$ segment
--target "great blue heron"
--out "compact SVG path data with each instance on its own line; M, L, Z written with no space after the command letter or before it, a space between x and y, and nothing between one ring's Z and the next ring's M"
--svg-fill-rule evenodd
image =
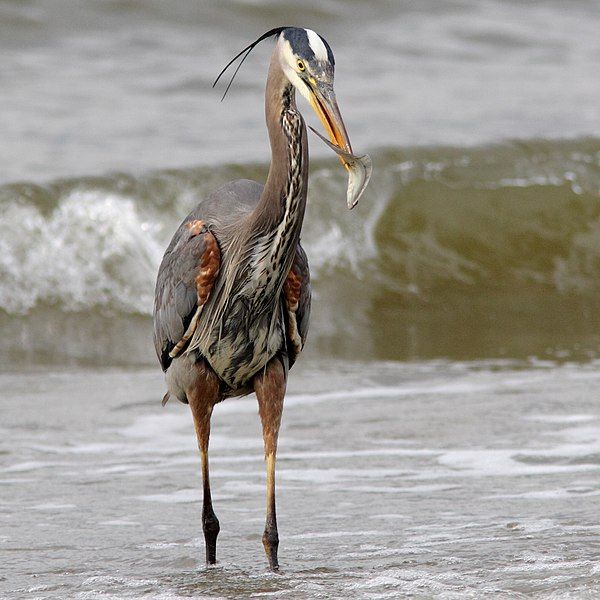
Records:
M154 343L169 387L163 403L171 396L190 405L201 455L203 486L202 520L208 565L216 562L216 541L220 526L212 507L207 452L213 406L225 398L255 392L258 400L267 469L267 512L263 543L272 570L278 569L278 539L275 497L275 459L288 371L301 352L308 330L311 294L307 257L299 242L307 198L308 154L305 123L296 106L295 89L308 99L330 137L330 146L338 153L349 174L348 205L353 207L371 175L368 157L354 157L333 91L334 57L326 41L310 29L283 27L269 31L242 51L236 58L270 36L278 36L267 78L265 108L272 155L266 185L247 180L230 181L198 204L180 225L166 251L157 276L154 313Z

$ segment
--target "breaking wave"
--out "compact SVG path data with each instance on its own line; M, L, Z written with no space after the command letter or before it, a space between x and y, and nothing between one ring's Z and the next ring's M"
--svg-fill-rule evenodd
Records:
M469 149L448 147L380 149L373 152L374 174L370 187L356 211L345 210L345 177L336 162L324 161L312 163L309 198L303 241L311 262L315 292L315 306L311 340L315 351L350 355L359 343L362 355L393 358L434 354L453 354L453 350L431 350L422 332L444 326L453 340L479 314L501 355L498 335L520 314L539 325L551 315L572 311L587 332L596 332L592 310L600 284L600 139L592 138L566 141L530 140ZM242 177L265 180L266 166L227 165L217 168L170 170L136 177L120 173L99 177L55 181L46 185L18 182L0 187L0 314L5 334L1 352L8 357L34 353L120 362L118 348L127 347L131 327L141 329L148 338L155 275L163 252L174 229L199 198L226 180ZM84 349L94 335L111 330L105 351ZM151 351L130 352L135 361L151 360ZM79 340L76 351L69 350L75 337ZM595 352L595 340L586 350ZM571 318L564 326L572 332Z

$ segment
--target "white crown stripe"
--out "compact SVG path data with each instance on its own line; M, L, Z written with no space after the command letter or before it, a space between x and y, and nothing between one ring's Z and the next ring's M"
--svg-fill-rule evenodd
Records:
M317 33L310 29L306 29L309 45L313 51L317 59L321 61L328 61L328 54L327 49L321 38Z

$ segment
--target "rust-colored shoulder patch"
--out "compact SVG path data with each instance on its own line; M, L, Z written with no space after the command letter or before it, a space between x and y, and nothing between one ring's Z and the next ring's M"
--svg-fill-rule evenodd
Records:
M199 268L195 279L199 306L205 304L212 290L216 278L219 272L221 261L221 255L219 246L215 237L209 230L205 234L205 249L200 261ZM197 221L197 223L202 223L202 221Z
M290 353L294 361L300 353L303 345L298 329L298 325L296 316L303 283L300 269L297 264L297 254L293 264L288 274L284 283L283 291L288 310L287 319L287 331L291 344Z
M302 285L302 281L300 275L296 272L295 263L290 270L285 280L283 289L287 304L289 310L293 312L297 311Z
M202 233L206 233L208 230L203 220L194 220L186 223L186 226L190 233L190 237L196 236Z

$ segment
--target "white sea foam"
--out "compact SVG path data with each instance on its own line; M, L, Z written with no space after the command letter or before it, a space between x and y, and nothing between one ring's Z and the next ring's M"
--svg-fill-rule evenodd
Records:
M299 534L293 534L289 537L292 539L303 539L326 538L339 538L359 536L372 536L376 537L386 533L386 532L378 530L358 530L356 531L342 531L320 532L311 532Z
M35 505L28 507L29 510L44 511L51 512L67 510L76 509L77 505L76 504L62 503L55 503L49 502Z
M525 419L539 422L550 423L564 424L575 423L581 423L593 421L599 418L597 415L585 414L564 414L548 415L541 414L537 415L527 415Z
M154 494L138 496L139 500L167 503L191 503L200 502L202 497L200 488L191 488L189 489L181 489L173 492L161 494Z
M18 473L34 471L47 468L51 466L54 466L58 463L54 463L42 461L23 461L25 462L20 462L7 466L2 469L4 472L11 473Z
M130 199L101 191L74 191L60 201L48 218L34 207L12 204L7 207L0 218L0 271L2 278L0 289L0 307L10 313L25 313L38 303L60 304L65 310L79 310L102 306L142 314L150 314L152 309L154 277L164 250L153 234L153 225L148 226L139 215L134 202Z
M571 498L575 500L580 497L595 496L600 496L600 490L583 489L585 490L571 488L567 489L561 488L556 488L552 489L545 489L513 494L499 494L488 496L492 498L521 499L540 500L557 500Z
M425 477L438 477L442 475L446 477L512 477L518 475L536 475L583 472L600 470L600 464L574 464L566 465L549 462L538 464L530 464L519 461L518 456L544 456L543 452L535 452L512 449L488 449L476 450L465 449L449 451L442 454L437 459L440 464L448 469L440 473L431 472ZM549 451L548 456L556 456L556 449Z

